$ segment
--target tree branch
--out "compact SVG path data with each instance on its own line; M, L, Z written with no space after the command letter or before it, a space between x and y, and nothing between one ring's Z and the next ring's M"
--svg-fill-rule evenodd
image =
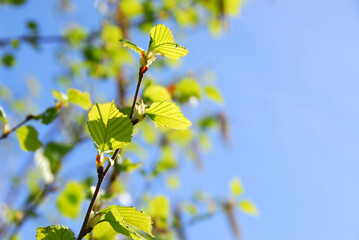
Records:
M13 128L12 129L8 131L3 133L0 137L0 140L4 139L11 133L15 131L20 127L26 123L30 120L34 118L34 116L32 115L27 115L25 119Z

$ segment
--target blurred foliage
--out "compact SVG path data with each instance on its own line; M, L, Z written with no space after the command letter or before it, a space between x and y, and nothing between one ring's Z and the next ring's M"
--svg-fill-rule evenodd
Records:
M114 240L119 233L134 239L184 239L186 228L219 213L225 214L230 220L233 232L237 232L234 215L237 210L252 215L259 215L254 203L243 197L244 191L239 177L232 180L228 196L212 196L204 192L194 192L191 198L173 198L168 191L181 191L184 161L189 160L197 170L202 170L206 164L206 153L216 146L212 142L218 133L225 145L229 142L229 131L228 120L224 111L224 98L216 85L212 71L199 72L194 69L184 72L179 61L174 60L187 54L188 50L174 40L173 35L186 46L186 35L195 29L206 27L213 36L219 36L230 28L230 18L240 14L245 0L162 0L158 1L142 0L100 0L95 2L100 24L96 27L91 27L74 22L60 27L58 36L47 36L42 27L46 24L36 19L28 19L24 24L25 30L22 35L0 39L0 68L14 71L24 63L20 53L27 43L40 55L44 44L58 42L57 50L53 52L58 61L58 72L54 73L50 89L34 77L27 80L27 86L20 90L7 83L0 86L0 124L4 150L17 137L20 147L14 146L5 151L34 151L34 165L26 164L7 184L9 188L3 204L4 214L0 218L0 238L8 239L18 237L19 231L25 222L40 217L57 218L59 214L68 218L82 220L87 202L92 196L94 189L95 164L104 168L106 161L113 165L104 183L88 223L92 230L85 238ZM37 239L56 239L60 236L74 240L74 233L64 225L37 228ZM90 142L91 137L99 155L92 157L92 167L83 158L75 160L73 155L83 142ZM138 67L144 72L151 68L144 78L138 97L141 101L134 107L134 118L129 120ZM67 0L57 0L60 16L70 16L76 11L82 11L80 3ZM33 2L22 0L0 0L0 5L19 8ZM110 161L108 156L118 147L124 147L115 161ZM144 42L139 37L150 41L144 50L135 44ZM160 194L152 196L152 185L159 186ZM47 92L52 91L53 98L44 97L40 90ZM134 205L143 212L118 205ZM111 86L112 92L103 92L103 85ZM56 201L44 201L55 193ZM112 93L117 97L114 102L102 103L112 99ZM20 205L11 198L18 198L24 200ZM173 26L173 33L162 24ZM55 205L59 209L57 213L50 211ZM63 161L69 154L70 162ZM67 169L75 164L76 170ZM151 232L149 216L153 223ZM128 48L141 56L131 53Z

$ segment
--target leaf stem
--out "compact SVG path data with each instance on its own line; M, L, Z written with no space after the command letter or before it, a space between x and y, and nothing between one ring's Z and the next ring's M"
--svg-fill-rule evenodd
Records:
M140 87L143 77L144 74L140 68L139 73L139 75L136 91L133 101L133 102L130 115L129 118L132 120L134 109L136 104L139 91Z
M106 167L105 170L102 168L98 168L97 173L98 171L98 179L97 183L96 188L93 195L89 206L85 217L79 234L77 240L80 240L88 233L87 224L89 220L90 215L93 208L103 181L111 166L111 163L109 162ZM112 157L111 157L113 161L115 159L120 149L119 147L118 149L116 149Z

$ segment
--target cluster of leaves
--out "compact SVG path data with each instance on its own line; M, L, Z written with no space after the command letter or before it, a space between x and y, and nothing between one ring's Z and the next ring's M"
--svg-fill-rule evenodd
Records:
M4 47L5 53L2 58L3 66L11 67L15 66L16 51L22 42L30 43L36 49L41 48L41 43L49 40L64 43L63 48L58 53L59 59L65 70L57 78L60 88L67 88L67 93L52 90L56 101L55 105L36 115L30 114L25 119L24 124L14 125L12 119L6 115L4 109L0 108L0 118L3 124L5 138L14 131L23 151L35 151L35 166L22 176L18 176L11 185L15 190L23 178L28 182L29 194L22 207L12 207L9 203L4 214L11 220L1 223L0 235L8 237L8 232L1 230L14 226L17 230L27 219L37 216L37 208L49 194L61 190L57 196L56 205L60 214L67 218L76 219L82 215L84 202L92 198L94 191L92 175L82 180L68 181L60 175L64 159L81 142L91 137L98 152L97 168L105 167L107 161L111 164L113 172L107 178L104 192L100 191L90 217L86 225L87 237L91 239L114 239L119 233L133 239L172 239L181 238L181 232L188 225L219 212L228 213L228 205L232 206L231 211L238 209L253 215L257 212L255 206L238 192L239 180L232 181L232 193L227 199L200 193L194 193L193 198L176 204L164 193L157 195L151 195L150 187L165 180L167 187L172 191L178 190L181 184L178 174L181 167L180 159L189 159L199 170L204 165L201 159L202 152L210 151L212 131L220 131L224 141L228 141L228 127L226 115L221 111L194 114L192 124L179 109L191 111L191 106L203 103L207 105L209 100L217 104L215 108L221 108L223 99L210 74L206 72L202 76L191 73L181 74L163 84L154 76L144 79L140 93L141 101L137 101L132 118L128 102L133 96L127 96L134 84L133 75L126 76L125 72L139 67L132 54L120 44L140 54L140 73L145 74L149 67L163 69L167 66L171 67L176 64L175 60L187 54L189 50L175 42L170 30L161 24L151 28L158 21L173 21L183 28L207 25L212 33L217 34L227 27L227 18L238 13L242 5L242 0L180 1L123 0L118 2L110 0L107 4L107 12L101 12L105 21L99 31L89 32L81 25L71 25L65 30L64 35L57 38L44 38L40 36L39 28L33 20L27 23L27 37L11 38L10 45L4 45L0 38L0 47ZM72 85L83 84L88 75L94 80L116 79L119 90L119 101L108 102L96 91L89 93L74 89ZM37 239L75 239L75 234L67 227L60 225L37 228ZM57 119L59 127L66 140L62 142L42 140L44 136L35 125L28 125L28 121L36 120L41 124L47 125ZM129 32L134 29L150 33L150 42L146 51L127 39ZM145 187L135 199L128 182L128 177L132 172L139 182L142 178ZM159 154L154 154L154 158L151 162L146 155L147 150L159 148ZM85 112L70 106L75 105L89 111L87 127L85 125ZM113 160L110 156L120 147L120 154ZM142 212L130 207L123 207L129 203L136 205ZM169 57L168 61L162 61L159 56ZM99 102L105 102L92 105L91 98ZM0 95L4 92L0 86Z

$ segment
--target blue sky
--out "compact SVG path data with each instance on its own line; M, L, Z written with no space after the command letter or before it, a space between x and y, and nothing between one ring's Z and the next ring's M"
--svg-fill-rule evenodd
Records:
M266 1L255 0L247 2L240 17L231 21L231 29L220 38L212 39L203 28L190 33L184 44L191 52L183 62L183 69L198 69L211 68L217 75L217 84L222 91L225 99L225 108L231 120L232 146L228 148L215 141L213 153L204 155L206 170L198 175L190 166L181 174L185 177L182 185L183 192L201 188L212 193L224 195L228 194L228 182L235 176L239 176L245 187L245 195L256 203L260 211L260 216L255 218L238 214L244 240L266 239L270 240L335 239L359 239L359 160L359 130L358 126L359 114L359 67L359 2L352 0L278 0ZM30 17L46 23L41 24L41 32L50 35L59 33L70 19L62 19L52 11L43 11L40 6L52 8L48 1L30 1L24 9L0 9L0 36L16 36L24 31L23 21ZM45 47L39 54L24 45L19 54L20 61L14 71L0 70L0 83L16 86L28 75L34 75L41 80L44 92L51 87L51 78L58 69L56 62L51 56L56 47ZM190 239L232 239L226 219L222 215L200 224L188 230ZM88 17L96 14L92 5L80 0L83 6L75 18L91 28L98 26L98 19ZM34 225L28 224L23 233L32 234ZM44 93L43 98L52 99Z

